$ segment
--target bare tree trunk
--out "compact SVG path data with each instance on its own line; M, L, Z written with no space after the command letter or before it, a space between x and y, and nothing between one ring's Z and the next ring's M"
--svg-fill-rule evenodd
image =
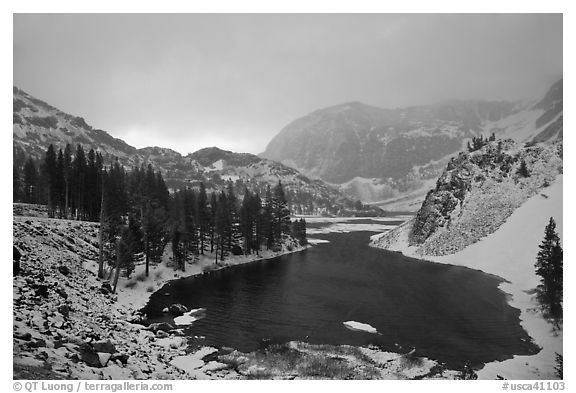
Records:
M145 232L145 249L146 253L145 272L145 276L148 277L149 275L149 244L147 232Z
M99 262L98 277L102 279L104 276L104 254L103 233L104 219L103 215L104 205L104 189L102 186L101 201L100 217L99 238ZM67 205L67 200L66 203Z
M117 292L116 291L117 286L119 278L120 268L120 261L121 257L120 254L120 250L119 243L120 245L120 240L118 240L116 244L116 264L115 269L116 269L114 278L113 293Z

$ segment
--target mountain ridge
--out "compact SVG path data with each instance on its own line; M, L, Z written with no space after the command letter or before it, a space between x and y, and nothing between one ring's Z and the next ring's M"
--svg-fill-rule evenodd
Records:
M345 194L369 202L383 201L400 197L422 188L428 181L437 177L451 156L463 150L467 141L475 136L495 134L501 138L510 137L517 141L535 140L546 141L562 138L562 80L560 78L536 104L498 100L446 100L436 104L392 109L380 108L355 101L316 110L289 123L274 137L260 156L282 162L297 169L309 177L322 179L336 186L340 186Z
M248 153L237 153L220 149L215 147L202 149L184 156L173 149L155 146L138 149L102 130L96 129L87 124L83 118L65 113L41 100L34 97L14 86L13 113L13 144L15 165L21 167L25 156L43 159L47 148L50 144L62 149L68 144L74 146L78 144L83 145L86 150L92 148L102 153L105 163L109 164L116 159L127 168L151 163L155 170L160 170L169 188L198 187L200 182L204 182L208 191L217 191L226 187L229 182L233 183L237 192L241 197L245 187L254 192L265 193L267 185L273 186L280 181L284 184L290 206L296 214L357 215L382 215L381 209L370 207L357 209L356 201L342 195L339 190L319 180L309 179L294 169L273 161ZM215 167L214 162L220 163Z

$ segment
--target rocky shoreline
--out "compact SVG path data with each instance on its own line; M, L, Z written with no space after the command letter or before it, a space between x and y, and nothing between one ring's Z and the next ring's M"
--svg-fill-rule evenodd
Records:
M109 284L97 279L98 224L46 218L40 211L34 216L13 216L13 242L22 251L23 257L20 262L20 273L13 278L13 379L188 379L196 377L170 363L177 356L191 356L186 339L178 329L159 329L153 326L147 328L139 324L138 310L143 307L152 293L171 280L202 273L207 270L218 270L229 266L273 257L283 253L300 251L306 248L290 247L274 253L268 252L257 258L239 257L216 266L207 258L192 266L184 274L165 266L152 266L150 277L143 279L136 274L132 279L121 279L117 294L112 293ZM206 369L206 378L212 373ZM137 289L133 282L141 284Z
M149 277L143 277L140 265L131 279L121 279L117 293L111 293L109 284L97 279L98 224L27 216L15 216L13 223L14 244L23 252L19 274L13 279L13 379L320 379L413 379L432 378L455 379L459 372L445 369L435 361L406 354L388 353L375 348L361 348L346 346L315 345L299 342L272 345L261 351L242 353L230 348L190 348L182 330L168 324L140 325L138 311L143 307L151 294L171 280L256 260L248 257L231 258L224 264L215 267L209 257L187 267L186 272L177 272L163 264L151 268ZM306 248L289 245L281 250L262 253L256 261ZM166 310L176 317L189 311L176 307Z

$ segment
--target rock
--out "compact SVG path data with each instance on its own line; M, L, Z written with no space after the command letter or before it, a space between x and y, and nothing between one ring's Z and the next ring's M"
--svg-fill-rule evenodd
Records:
M14 338L26 341L30 341L32 337L30 333L28 332L23 333L21 332L15 332L13 336Z
M174 329L174 326L170 324L165 322L160 322L162 323L153 323L148 326L148 330L149 330L155 333L160 330L167 332L169 332Z
M110 353L102 352L98 352L97 355L98 355L101 367L106 367L106 366L112 355Z
M163 309L162 312L164 313L168 313L169 312L169 308L167 307Z
M100 290L101 293L106 294L112 293L113 289L111 285L108 281L102 283Z
M126 365L128 361L129 357L129 355L124 353L114 353L116 354L112 354L111 359L113 361L119 361L124 365Z
M239 255L243 255L243 251L241 247L237 245L233 245L231 250L232 254L237 256Z
M62 305L61 305L57 308L58 312L60 312L63 316L67 318L69 316L70 308L68 305L64 304Z
M44 284L40 284L36 286L36 290L35 292L37 296L46 297L44 298L48 297L48 286Z
M158 330L156 333L156 337L159 338L164 338L169 337L169 334L166 332L162 330Z
M48 358L48 354L44 351L43 351L39 353L35 356L36 359L46 361Z
M92 346L97 352L106 353L112 354L116 352L116 348L114 344L109 340L105 340L105 341L92 342Z
M91 345L87 343L83 343L83 344L79 346L77 350L79 357L79 359L91 367L102 367L98 353L95 351Z
M188 312L188 308L185 306L181 304L174 304L169 307L169 311L171 315L176 316L180 316L187 312Z
M56 293L65 299L69 298L68 297L68 295L63 287L59 286L58 285L55 289Z
M35 339L35 340L30 342L29 346L32 348L42 348L47 346L46 341L42 339Z
M49 320L53 326L57 328L61 328L63 327L65 322L62 316L58 315L57 315L53 317L49 317Z
M59 267L58 265L58 270L62 275L67 276L70 274L70 270L67 266L61 265Z

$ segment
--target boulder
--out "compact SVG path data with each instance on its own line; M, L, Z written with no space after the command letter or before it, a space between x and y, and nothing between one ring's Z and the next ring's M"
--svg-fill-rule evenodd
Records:
M148 326L148 330L149 330L155 333L160 330L167 332L169 332L174 329L174 326L170 324L165 322L160 322L162 323L153 323Z
M67 266L61 265L59 267L58 265L58 270L62 275L67 276L70 274L70 270Z
M62 298L67 299L68 297L68 295L64 288L60 286L57 286L55 289L56 293L62 297Z
M169 313L174 316L180 316L187 312L188 312L188 308L185 306L181 304L174 304L169 307Z
M93 348L89 343L84 343L77 348L79 359L91 367L98 367L96 368L102 367L99 355Z
M103 353L107 353L112 354L116 352L117 352L114 344L109 340L106 340L102 341L92 342L92 347L98 352Z
M109 353L102 352L98 352L97 354L99 358L99 360L101 367L106 367L106 366L112 355Z
M13 336L14 338L19 339L25 341L30 341L32 337L30 332L15 332Z
M46 297L44 298L48 297L48 286L44 284L40 284L36 286L36 288L35 292L37 296Z
M129 357L129 355L124 353L116 353L111 355L111 361L119 361L124 365L126 365L128 361Z
M68 305L64 304L58 306L57 311L65 317L67 318L69 316L70 308Z
M106 294L112 293L113 289L111 285L108 281L102 283L100 290L101 293Z

